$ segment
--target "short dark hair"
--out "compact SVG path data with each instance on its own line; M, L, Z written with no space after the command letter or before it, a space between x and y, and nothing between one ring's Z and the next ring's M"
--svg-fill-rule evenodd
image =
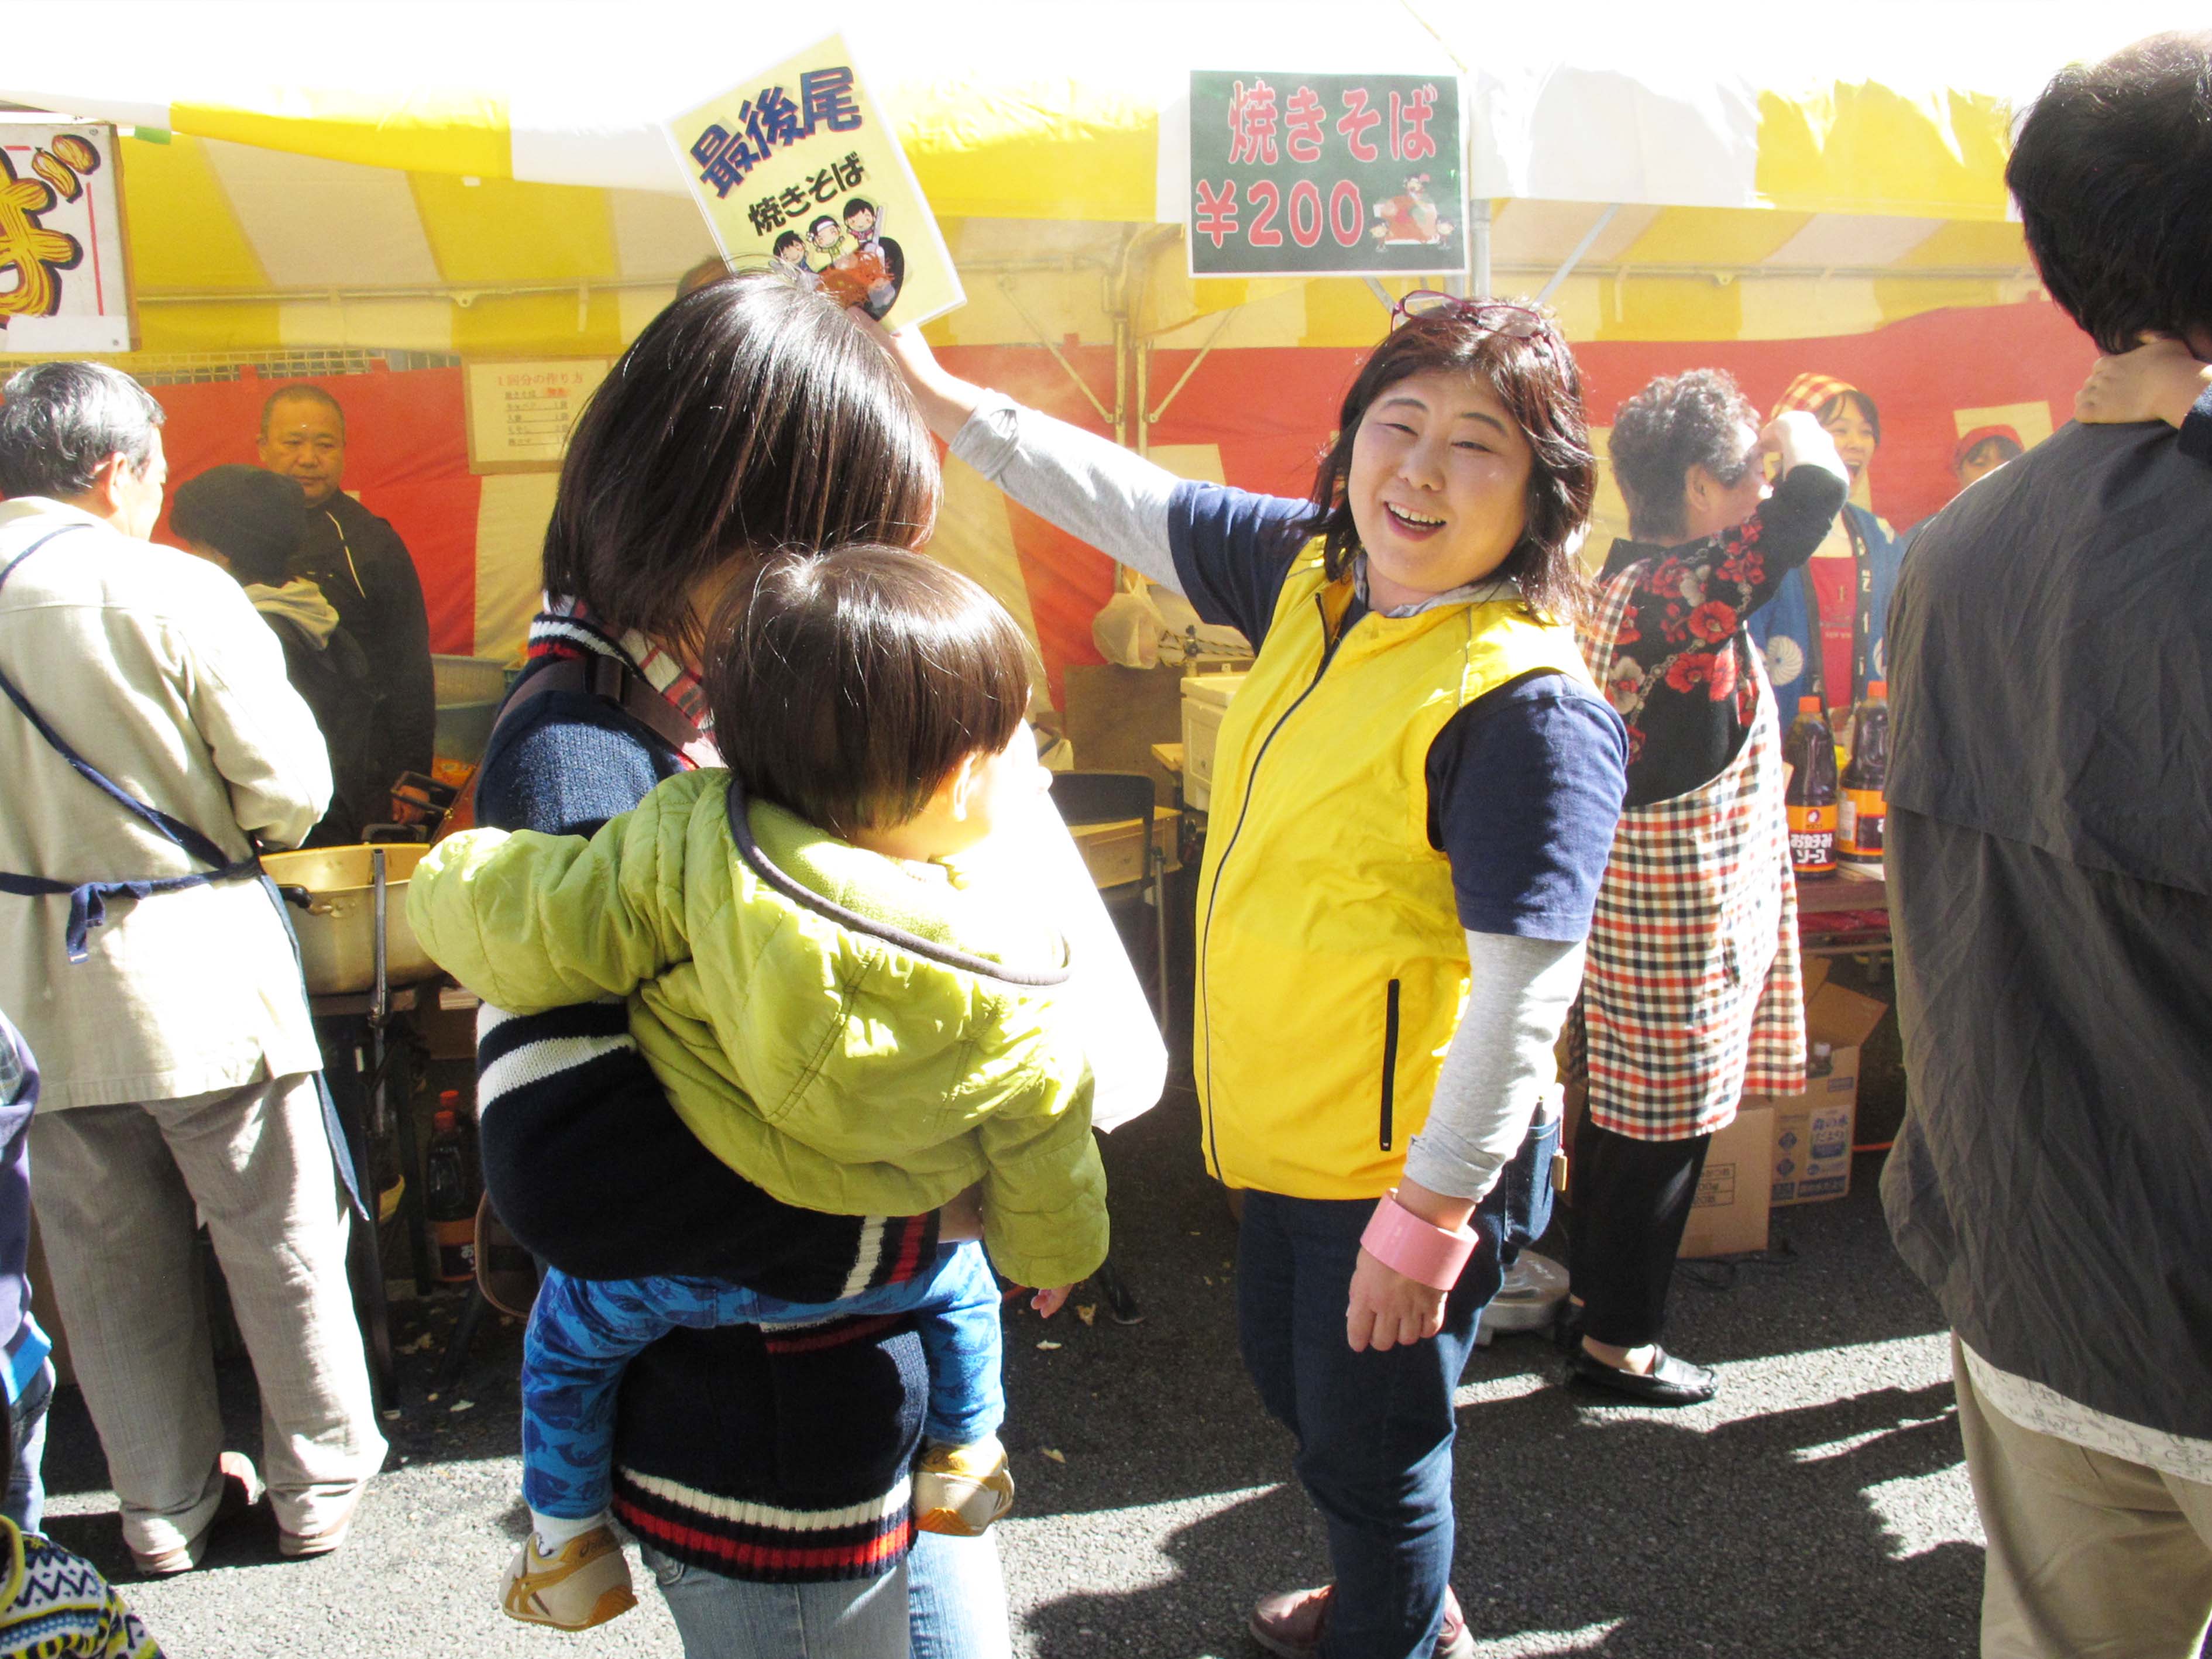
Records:
M1407 319L1378 345L1344 397L1336 439L1321 460L1311 494L1316 514L1306 532L1325 538L1325 571L1332 580L1341 576L1361 550L1347 494L1357 432L1367 410L1389 386L1418 374L1438 372L1473 374L1490 384L1533 450L1523 534L1495 574L1516 580L1531 613L1559 621L1577 614L1588 587L1576 562L1575 544L1587 526L1595 495L1596 462L1589 441L1578 366L1547 313L1534 335L1518 338L1484 324L1470 311L1444 307ZM1510 302L1536 312L1532 301Z
M325 388L306 382L294 382L279 387L269 395L263 405L259 431L264 439L270 431L274 411L279 404L287 402L305 402L317 404L331 411L337 421L342 439L345 436L346 424L344 411L339 401Z
M0 391L0 495L70 499L90 491L100 468L111 456L121 455L134 471L143 472L150 459L155 432L167 418L160 404L135 380L110 366L89 362L60 361L34 364L16 373Z
M1875 447L1879 447L1882 441L1881 422L1877 405L1869 394L1855 387L1838 393L1822 402L1814 411L1815 418L1824 426L1848 406L1856 410L1869 424Z
M874 204L867 198L855 197L848 200L842 210L840 217L848 220L857 212L864 211L872 215L877 215L879 211Z
M808 224L807 229L810 237L816 229L823 225L828 225L834 228L842 228L837 219L825 214L818 216Z
M2135 43L2095 64L2069 66L2054 78L2021 125L2005 178L2021 211L2027 242L2050 295L2108 355L2132 349L2146 331L2176 335L2212 325L2212 33L2166 33Z
M1754 461L1741 443L1744 425L1758 430L1756 412L1729 374L1717 369L1692 369L1677 376L1656 378L1619 407L1611 430L1607 447L1613 475L1630 511L1631 534L1640 540L1680 538L1687 533L1686 493L1690 468L1702 465L1723 487L1737 484Z
M1030 647L1012 617L976 583L924 556L902 548L868 544L775 556L726 593L709 631L705 682L720 753L748 791L841 836L910 820L967 756L1004 750L1025 715L1030 691Z
M805 239L795 230L786 230L775 239L771 249L772 256L780 258L787 247L804 247Z
M233 464L210 468L178 489L172 497L170 526L179 537L213 548L228 561L232 574L243 584L282 586L288 579L289 562L306 537L309 518L303 491L295 479L254 466Z
M700 584L744 556L864 540L918 545L933 524L939 483L937 456L911 395L885 353L830 299L805 290L779 267L741 272L682 296L649 322L590 398L568 445L544 542L544 581L550 594L583 600L604 625L678 644L696 644L701 634L694 606Z

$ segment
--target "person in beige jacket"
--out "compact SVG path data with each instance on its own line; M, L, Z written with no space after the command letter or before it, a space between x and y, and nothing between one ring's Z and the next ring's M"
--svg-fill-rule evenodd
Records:
M321 1065L296 960L270 890L246 875L108 903L74 962L66 945L70 896L0 891L0 1000L40 1058L46 1089L33 1128L34 1204L74 1363L121 1502L124 1537L142 1571L175 1573L198 1565L217 1520L258 1495L252 1465L222 1446L210 1340L193 1245L196 1212L207 1222L261 1389L266 1469L283 1553L308 1556L337 1547L384 1452L344 1272L348 1212L314 1076ZM166 478L158 404L131 378L98 364L54 362L22 370L0 397L0 673L61 739L124 791L207 836L234 863L300 840L321 815L332 787L325 749L307 708L287 682L280 646L233 580L186 553L149 544ZM0 702L0 872L73 884L190 876L206 867L73 769L12 700Z

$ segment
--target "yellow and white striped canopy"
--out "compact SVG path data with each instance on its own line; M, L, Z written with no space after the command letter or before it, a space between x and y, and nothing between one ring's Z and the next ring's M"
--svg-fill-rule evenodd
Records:
M0 99L135 127L124 154L127 212L147 349L215 350L349 343L484 355L613 351L709 246L658 123L833 26L842 28L903 138L959 257L964 221L1015 222L984 240L995 252L1057 254L1097 228L1180 218L1184 88L1192 68L1430 70L1463 77L1474 191L1500 203L1494 250L1500 288L1534 289L1578 246L1582 273L1556 296L1577 336L1712 338L1858 327L1938 304L2014 299L2033 285L2001 180L2010 120L2056 67L2188 20L2186 4L2151 0L1869 0L1794 20L1782 9L1594 4L1504 9L1484 0L1378 0L1367 6L1226 0L1097 0L1018 4L850 0L831 8L679 5L673 0L143 4L78 0L7 11ZM1291 322L1259 323L1284 343L1338 343L1325 283ZM1251 295L1237 283L1205 284L1190 307L1210 312ZM1348 334L1371 335L1372 312L1349 300ZM957 339L998 326L980 315L947 325Z

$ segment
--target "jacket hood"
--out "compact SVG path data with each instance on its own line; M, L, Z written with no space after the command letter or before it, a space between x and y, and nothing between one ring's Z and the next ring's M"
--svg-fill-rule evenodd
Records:
M338 613L330 604L319 586L310 580L299 577L277 587L250 583L244 588L250 603L264 617L289 621L302 629L318 648L325 648L339 621Z
M773 891L848 929L884 941L945 968L1022 988L1049 988L1065 983L1071 975L1066 941L1017 908L1019 896L990 893L988 874L979 880L966 866L946 865L942 883L907 874L895 860L841 840L770 803L749 800L735 775L731 775L726 806L731 832L744 864Z

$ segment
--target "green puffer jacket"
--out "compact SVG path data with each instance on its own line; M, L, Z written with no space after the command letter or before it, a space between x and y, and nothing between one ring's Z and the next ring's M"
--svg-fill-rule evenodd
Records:
M430 956L487 1003L525 1015L608 994L628 997L631 1031L684 1121L709 1152L787 1204L842 1214L920 1214L981 1181L986 1242L998 1270L1024 1285L1054 1286L1082 1279L1104 1260L1108 1234L1103 1173L1091 1127L1092 1077L1079 1039L1054 994L1067 977L1065 945L973 889L921 879L766 802L746 803L728 772L708 769L669 779L591 839L468 830L434 847L410 880L408 918Z

